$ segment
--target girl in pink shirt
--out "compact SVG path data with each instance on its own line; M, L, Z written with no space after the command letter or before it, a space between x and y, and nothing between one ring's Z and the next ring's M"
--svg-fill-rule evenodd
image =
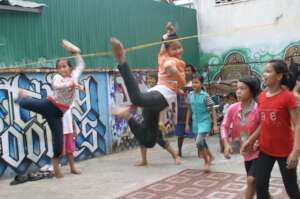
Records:
M232 148L229 143L230 127L232 124L231 143L238 139L241 144L246 141L251 134L256 130L259 125L259 113L257 105L255 98L258 94L260 90L260 84L256 77L250 76L244 76L240 78L237 87L236 94L239 102L233 104L229 107L221 126L221 136L224 143L224 154L225 158L229 159L232 152ZM242 154L244 157L245 163L245 167L247 174L247 189L245 195L245 199L253 199L255 192L255 161L258 157L259 153L258 151L250 151L252 152Z

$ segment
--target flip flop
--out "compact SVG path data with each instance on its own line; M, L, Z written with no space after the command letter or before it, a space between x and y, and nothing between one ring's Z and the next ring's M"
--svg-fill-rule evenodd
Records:
M35 181L40 180L44 178L44 176L41 172L37 172L35 173L28 173L28 180L31 181Z
M43 177L49 179L49 178L53 178L54 176L54 172L52 171L44 171L46 172L42 172Z
M16 185L24 183L28 181L28 176L25 174L21 174L23 175L18 175L14 177L14 180L10 182L10 185Z

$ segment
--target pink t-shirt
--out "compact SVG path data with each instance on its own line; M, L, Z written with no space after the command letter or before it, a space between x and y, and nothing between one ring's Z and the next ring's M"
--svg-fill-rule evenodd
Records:
M241 145L245 138L246 139L254 132L259 125L260 118L257 103L254 103L252 110L247 114L245 120L247 121L242 124L240 121L239 115L241 110L241 104L242 103L238 102L233 104L229 107L227 112L223 120L221 127L221 136L223 139L229 137L231 124L232 126L232 134L231 136L232 140L232 144L237 137L241 143ZM255 152L251 152L244 156L245 161L249 161L257 158L259 154L259 151L253 151Z

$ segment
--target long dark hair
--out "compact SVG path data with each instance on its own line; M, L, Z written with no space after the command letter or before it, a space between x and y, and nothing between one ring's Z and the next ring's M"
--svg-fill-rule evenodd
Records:
M283 76L283 77L281 81L281 85L285 85L286 86L291 90L293 89L295 85L295 81L293 77L293 76L288 69L287 65L283 60L277 59L273 59L268 62L268 64L271 64L277 74L282 74Z
M191 68L193 74L197 72L195 68L192 64L186 64L186 68Z
M70 60L66 60L68 65L72 70L73 68L73 66ZM58 66L59 62L64 60L66 59L57 59L56 62L56 69Z

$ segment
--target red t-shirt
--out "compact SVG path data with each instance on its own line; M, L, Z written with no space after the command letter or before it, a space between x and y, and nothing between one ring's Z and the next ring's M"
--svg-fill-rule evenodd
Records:
M265 91L261 93L258 99L258 105L261 118L260 126L261 126L259 142L261 151L269 155L277 157L287 157L290 153L292 151L294 139L293 132L291 128L291 118L289 112L291 110L297 108L297 102L293 95L289 90L283 90L275 96L267 97Z

